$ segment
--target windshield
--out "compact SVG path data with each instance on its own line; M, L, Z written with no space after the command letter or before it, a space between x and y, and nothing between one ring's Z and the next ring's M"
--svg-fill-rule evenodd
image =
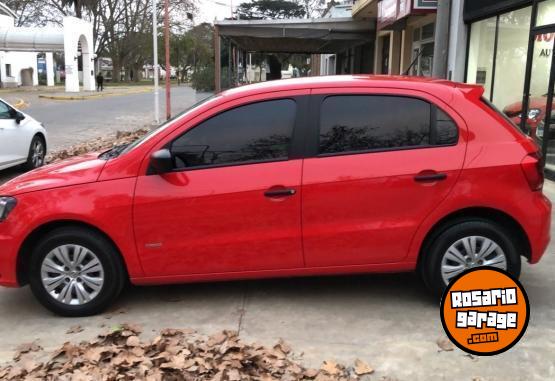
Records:
M118 156L126 153L134 149L166 129L170 125L176 120L180 118L186 114L190 111L203 104L217 97L217 95L212 95L200 101L186 109L172 118L168 120L158 127L154 129L142 137L127 146L119 152Z

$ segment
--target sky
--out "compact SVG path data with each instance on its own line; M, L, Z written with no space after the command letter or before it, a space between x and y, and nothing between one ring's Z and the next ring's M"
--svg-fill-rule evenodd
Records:
M213 22L215 18L221 20L227 17L231 17L231 4L235 8L241 3L247 1L243 0L197 0L199 11L195 23L206 22Z
M234 10L240 3L249 2L251 0L197 0L197 4L199 9L199 13L195 19L195 24L198 24L202 22L213 22L215 18L219 20L222 20L231 16L231 7L232 5Z

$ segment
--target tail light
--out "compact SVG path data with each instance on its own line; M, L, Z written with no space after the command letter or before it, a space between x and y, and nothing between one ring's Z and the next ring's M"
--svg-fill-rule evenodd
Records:
M542 158L540 152L536 152L528 155L522 160L521 165L522 169L532 191L538 191L542 190L544 182L544 174L542 164Z

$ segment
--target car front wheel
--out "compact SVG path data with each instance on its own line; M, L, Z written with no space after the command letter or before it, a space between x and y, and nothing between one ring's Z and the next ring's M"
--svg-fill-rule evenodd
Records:
M425 282L430 289L437 294L441 294L450 282L465 271L474 268L487 266L501 269L518 278L521 266L518 242L509 234L505 228L496 223L487 220L478 219L459 222L442 231L425 249L421 272Z
M67 316L87 316L99 313L109 306L120 293L124 285L125 273L119 254L112 244L102 234L80 228L62 228L53 231L39 242L32 254L29 278L29 282L32 290L37 299L47 308L60 315Z
M27 161L25 164L26 169L30 170L38 168L44 165L45 158L46 154L46 145L44 141L39 135L33 137L29 150Z

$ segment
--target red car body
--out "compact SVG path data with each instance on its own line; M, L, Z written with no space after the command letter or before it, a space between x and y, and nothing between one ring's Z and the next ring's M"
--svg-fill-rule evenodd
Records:
M532 264L539 261L550 240L551 203L541 192L541 180L537 172L537 145L481 101L482 88L442 81L375 76L342 76L278 81L225 91L174 120L127 153L109 160L91 154L47 166L21 176L0 187L0 195L16 197L18 203L7 219L0 223L0 285L14 287L26 283L26 271L30 249L35 241L54 227L71 224L88 227L109 237L121 254L131 282L139 285L303 275L411 271L416 269L424 241L441 221L465 213L500 214L514 221L525 235L528 248L522 252ZM440 108L456 122L459 130L458 143L451 146L328 156L304 156L282 161L157 174L149 174L150 156L188 129L225 110L256 101L323 94L373 94L406 96L422 99ZM445 181L415 182L415 175L445 173ZM263 197L268 190L291 188L293 197Z

